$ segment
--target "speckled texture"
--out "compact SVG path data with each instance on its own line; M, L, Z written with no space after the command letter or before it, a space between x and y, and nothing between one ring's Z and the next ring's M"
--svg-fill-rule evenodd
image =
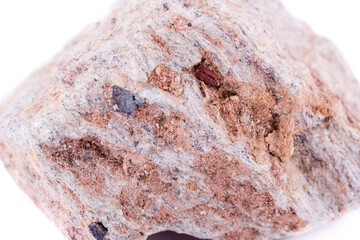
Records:
M291 17L277 0L223 0L219 1L163 0L118 1L108 16L100 22L87 28L49 64L31 76L10 96L0 105L0 155L6 167L17 182L33 200L59 227L69 239L146 239L149 234L169 230L209 239L273 239L308 230L325 223L358 206L360 198L360 118L360 88L339 52L330 42L313 34L307 26Z

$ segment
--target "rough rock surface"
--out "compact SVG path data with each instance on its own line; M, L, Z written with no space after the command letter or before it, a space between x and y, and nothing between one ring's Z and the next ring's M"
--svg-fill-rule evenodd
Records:
M209 239L273 239L311 229L330 220L359 205L360 171L360 88L338 50L328 41L315 35L306 25L292 18L277 0L200 0L135 0L117 2L108 17L84 30L55 60L34 74L3 102L0 108L0 151L3 162L16 181L33 200L61 229L69 239L146 239L149 234L169 230Z

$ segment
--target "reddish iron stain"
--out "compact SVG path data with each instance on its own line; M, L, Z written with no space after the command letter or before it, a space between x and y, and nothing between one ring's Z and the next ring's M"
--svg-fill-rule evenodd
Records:
M202 65L198 68L196 75L196 77L200 80L204 82L208 85L212 87L219 87L219 83L220 79L218 75L214 72L206 67Z

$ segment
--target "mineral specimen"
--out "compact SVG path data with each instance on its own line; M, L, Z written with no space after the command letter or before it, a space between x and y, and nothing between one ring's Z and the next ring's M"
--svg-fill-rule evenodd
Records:
M292 18L279 1L249 0L198 1L194 0L126 0L117 2L108 17L86 29L49 64L34 74L0 105L0 155L7 169L16 181L32 199L59 227L69 239L146 239L149 235L163 231L173 231L207 239L273 239L308 230L327 222L358 206L360 201L360 88L338 50L327 40L317 36L304 24Z

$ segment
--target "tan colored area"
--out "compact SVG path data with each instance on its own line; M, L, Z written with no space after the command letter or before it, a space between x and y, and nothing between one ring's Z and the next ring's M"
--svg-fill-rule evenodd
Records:
M183 115L179 112L172 112L168 115L161 111L157 106L153 105L149 105L145 104L144 106L140 107L136 113L136 118L140 123L144 124L154 130L155 135L161 139L164 143L164 147L169 148L181 148L185 150L190 151L192 144L191 132L184 131L186 128L187 121Z
M184 84L181 78L180 74L173 71L164 65L158 65L154 70L149 77L147 82L152 86L158 88L159 88L174 95L175 97L179 97L183 96L184 88Z
M205 182L208 186L213 194L212 198L220 202L225 205L227 210L221 212L222 216L227 219L232 219L236 222L241 220L234 216L242 216L244 219L249 218L253 221L272 224L274 229L298 230L304 227L307 223L297 216L293 209L285 210L280 208L275 205L272 198L268 193L260 192L248 181L239 181L234 179L241 178L245 178L250 174L247 168L229 155L214 149L211 153L201 155L199 160L194 168L199 170L205 177Z
M262 65L261 61L251 60L249 63L253 78L252 83L240 83L227 76L223 77L220 87L216 89L203 86L204 97L203 101L204 107L209 115L219 124L224 126L229 139L234 142L239 141L249 150L258 161L262 158L264 154L270 154L276 156L283 162L292 155L293 148L292 135L297 129L293 117L294 112L299 111L297 96L291 94L277 83L272 69L267 69ZM218 118L220 113L221 119ZM210 60L203 60L210 62Z
M220 239L227 240L251 240L256 239L257 235L258 237L258 233L255 229L251 228L241 228L241 229L235 232L232 232L224 234Z
M176 31L185 31L190 28L192 27L192 25L190 21L185 17L179 14L175 14L171 19L169 25L168 23L168 28L173 29Z
M238 181L233 179L249 176L249 172L246 167L227 154L215 149L210 153L200 155L193 169L204 176L205 188L212 193L211 200L223 204L223 210L219 210L212 204L204 202L200 205L189 209L178 202L186 199L178 198L184 194L193 197L206 194L203 189L198 188L196 182L186 182L186 192L181 193L182 183L177 181L176 174L181 174L175 166L173 172L162 169L147 158L138 153L130 152L124 149L120 149L93 136L87 136L80 139L65 139L57 146L41 145L42 149L48 158L55 164L56 168L60 168L73 173L76 185L81 186L92 196L104 195L112 201L113 208L121 212L127 221L142 223L138 232L148 232L154 225L165 224L173 225L183 218L200 220L197 224L201 222L212 222L207 218L213 214L236 224L246 221L254 221L266 224L273 224L273 228L282 231L297 230L303 228L307 223L298 217L292 209L284 210L275 205L271 196L267 193L259 192L249 181ZM245 229L239 232L225 235L218 239L235 239L239 237L245 238L258 236L255 229ZM111 182L124 182L128 184L121 186L114 186L118 191L107 192L106 185L108 173L111 173ZM80 212L85 207L77 196L74 197ZM61 184L67 194L74 195L73 191L66 186ZM157 201L159 196L164 202L160 206ZM218 228L226 228L228 224L216 226ZM90 220L83 219L82 221L86 226ZM86 227L80 231L86 231ZM177 206L174 210L173 204Z
M170 47L166 45L166 42L158 35L154 32L150 34L151 35L153 42L163 51L165 55L165 59L167 60L171 60L172 58L171 51ZM161 72L160 73L158 69L157 75L160 76Z

